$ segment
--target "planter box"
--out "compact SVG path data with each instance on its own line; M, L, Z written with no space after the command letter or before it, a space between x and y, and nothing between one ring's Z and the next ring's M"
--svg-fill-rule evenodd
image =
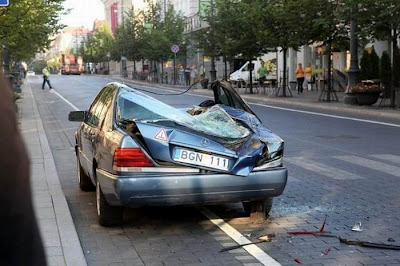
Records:
M356 93L357 100L359 105L372 105L376 103L379 97L380 93L366 93L368 94L360 93Z

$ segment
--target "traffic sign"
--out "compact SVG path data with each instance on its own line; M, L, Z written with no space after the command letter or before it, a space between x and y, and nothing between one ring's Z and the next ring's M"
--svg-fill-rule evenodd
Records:
M179 46L177 45L172 45L171 50L173 53L178 53L179 51Z
M106 55L109 59L111 57L111 53L109 52L108 51Z
M8 6L9 4L9 0L0 0L0 7L3 6Z

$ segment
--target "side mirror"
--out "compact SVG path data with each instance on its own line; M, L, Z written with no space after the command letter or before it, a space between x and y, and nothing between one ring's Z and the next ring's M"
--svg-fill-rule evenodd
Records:
M77 122L82 122L84 121L86 117L87 111L71 111L68 116L68 120L70 121Z

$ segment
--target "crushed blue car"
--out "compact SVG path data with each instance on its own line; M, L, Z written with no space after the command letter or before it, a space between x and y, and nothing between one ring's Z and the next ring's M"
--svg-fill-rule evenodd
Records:
M214 100L210 100L185 108L175 108L148 95L139 90L120 83L110 83L101 90L87 111L74 111L69 114L69 121L81 121L76 137L77 168L80 188L84 191L96 190L96 201L99 224L106 226L122 223L124 207L187 205L214 204L230 202L242 202L246 213L260 212L267 216L272 206L273 198L282 194L287 182L287 170L283 165L284 140L262 125L261 121L249 106L231 86L228 82L216 81L211 85L214 95Z

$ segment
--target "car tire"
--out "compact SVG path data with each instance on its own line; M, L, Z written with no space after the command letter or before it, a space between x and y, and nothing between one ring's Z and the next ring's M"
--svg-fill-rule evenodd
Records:
M123 207L119 206L111 206L107 203L102 191L100 185L99 181L97 181L96 186L96 205L99 224L103 226L110 226L121 225L123 220Z
M77 155L77 173L79 186L81 190L86 192L89 191L94 191L95 189L95 187L91 180L89 176L85 174L82 167L80 163L79 157Z
M273 203L273 197L263 200L246 202L242 202L244 210L247 216L249 216L253 219L260 219L258 218L264 219L268 216L272 208Z

